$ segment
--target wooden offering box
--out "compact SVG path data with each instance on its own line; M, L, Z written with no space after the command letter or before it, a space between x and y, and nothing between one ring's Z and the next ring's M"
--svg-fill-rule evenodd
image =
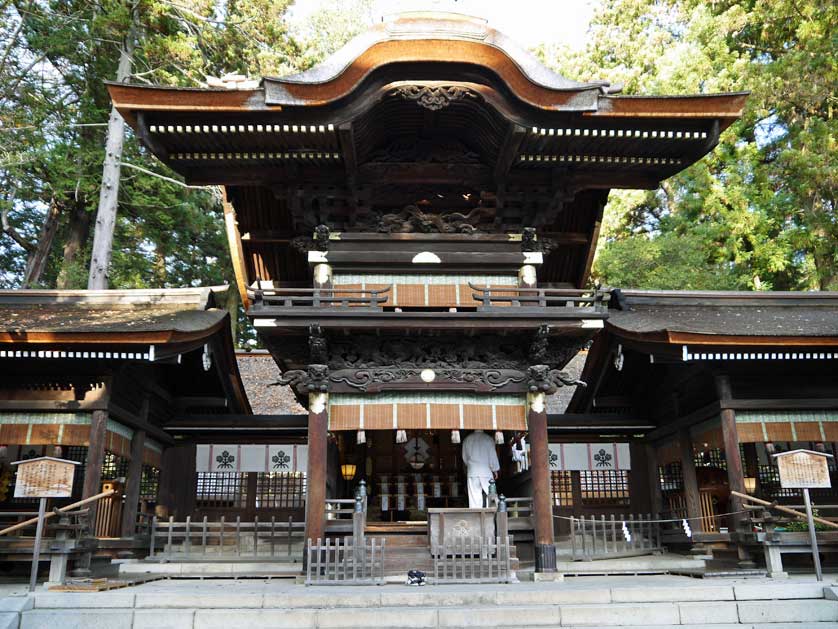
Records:
M462 539L475 540L480 539L493 542L496 536L495 527L495 509L443 508L430 508L428 512L428 534L430 542L432 555L440 555L441 547L454 548L455 543Z

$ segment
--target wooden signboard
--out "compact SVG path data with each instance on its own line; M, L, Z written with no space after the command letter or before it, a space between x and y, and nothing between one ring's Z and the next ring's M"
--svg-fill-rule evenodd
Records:
M14 498L62 498L71 497L72 493L75 466L79 464L78 462L49 457L41 457L32 459L19 461L12 464L18 466L15 487Z
M831 483L827 460L830 455L824 453L806 450L795 450L775 455L776 459L782 488L798 489L811 488L831 488Z

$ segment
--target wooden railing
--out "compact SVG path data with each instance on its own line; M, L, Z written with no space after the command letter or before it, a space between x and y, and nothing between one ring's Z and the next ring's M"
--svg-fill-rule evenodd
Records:
M249 293L253 299L253 305L254 309L265 308L315 308L332 307L377 310L381 310L384 303L388 300L391 286L378 289L320 288L283 288L249 289Z
M224 517L217 521L209 522L206 516L202 520L194 521L188 516L185 521L176 522L171 516L168 520L152 519L149 548L149 559L171 560L182 559L217 559L233 557L246 557L252 559L298 558L301 553L299 547L304 537L305 522L294 522L291 516L287 521L274 518L267 520L242 521L239 516L233 521L226 521Z
M513 577L511 557L512 538L508 536L498 536L493 539L471 538L454 538L440 545L437 553L433 555L434 572L433 583L509 583Z
M650 514L612 514L608 516L571 517L571 542L572 556L574 560L589 560L648 554L662 549L660 524L654 521L660 519Z
M385 539L370 538L359 540L349 536L333 540L308 540L305 585L383 585L384 571Z
M551 307L558 307L590 310L597 313L606 312L610 294L600 291L592 291L577 289L529 288L506 286L502 287L492 286L481 286L468 283L473 292L473 299L480 303L479 310L485 310L514 307L541 309Z

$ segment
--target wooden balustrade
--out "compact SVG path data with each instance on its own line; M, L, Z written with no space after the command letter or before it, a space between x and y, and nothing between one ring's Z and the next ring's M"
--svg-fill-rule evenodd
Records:
M182 559L244 557L255 559L298 558L302 551L297 548L304 538L305 522L295 522L291 516L286 522L273 517L269 520L242 521L239 516L233 521L228 521L223 517L218 521L209 522L206 516L201 520L194 521L188 516L185 521L174 521L173 516L166 520L152 519L149 549L149 559L172 560Z
M384 576L384 560L386 540L372 538L360 540L348 536L343 538L307 541L306 585L382 585Z
M388 299L391 285L378 289L320 288L281 288L249 289L248 293L253 298L253 308L317 308L332 307L377 310L381 310L383 305Z
M574 560L589 560L648 554L661 550L661 529L656 517L651 514L612 514L608 516L571 517L571 552Z
M512 579L512 538L508 536L498 536L492 539L458 537L440 544L438 551L433 557L434 570L433 583L509 583Z
M606 312L610 294L599 291L590 291L578 289L564 289L480 286L468 283L473 292L473 298L480 303L479 310L514 307L525 308L535 308L562 307L576 309L584 309L599 313Z

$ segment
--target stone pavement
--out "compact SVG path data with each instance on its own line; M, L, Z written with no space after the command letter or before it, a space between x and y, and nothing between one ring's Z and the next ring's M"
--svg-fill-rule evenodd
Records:
M485 628L564 627L712 627L716 629L838 629L838 596L829 579L821 585L812 578L797 578L780 581L768 579L723 579L703 580L671 576L644 576L636 577L571 577L562 582L541 582L510 585L464 585L409 587L400 585L308 587L277 580L185 580L157 581L119 590L97 593L65 593L41 591L32 596L11 596L0 600L0 629L229 629L242 627L335 629L477 627Z

